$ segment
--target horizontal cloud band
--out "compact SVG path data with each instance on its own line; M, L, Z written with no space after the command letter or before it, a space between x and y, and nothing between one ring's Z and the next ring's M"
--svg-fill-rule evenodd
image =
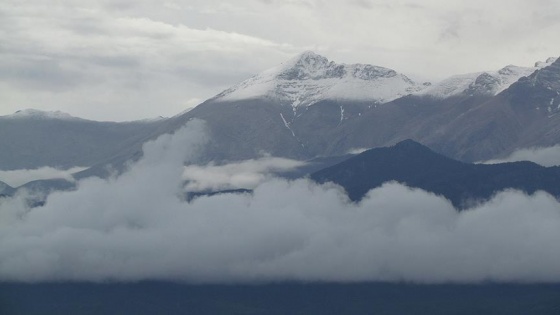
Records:
M204 123L194 121L173 135L166 135L144 145L144 157L121 176L107 180L89 179L79 181L77 191L50 194L46 205L31 210L25 207L19 198L5 199L0 202L0 281L50 281L54 280L127 281L150 279L217 283L295 280L310 281L407 281L426 283L498 281L543 282L560 282L560 203L551 196L541 192L531 196L515 191L502 192L490 201L468 211L457 212L446 199L392 182L371 191L360 204L349 203L340 188L333 185L320 186L306 180L288 181L271 179L259 185L252 196L227 194L198 198L189 204L178 197L183 188L183 161L194 156L205 142Z

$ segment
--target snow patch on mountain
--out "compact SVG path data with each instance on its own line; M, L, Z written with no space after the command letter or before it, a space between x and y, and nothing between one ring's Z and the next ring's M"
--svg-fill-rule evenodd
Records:
M426 85L416 83L404 75L387 68L364 64L338 64L308 50L283 64L255 76L217 95L214 99L222 101L232 101L264 97L288 103L293 107L308 106L320 101L329 99L340 100L372 101L379 103L384 103L406 95L418 92L426 88Z
M48 119L69 120L80 120L80 118L75 117L70 115L70 114L59 111L45 111L34 109L25 109L23 110L19 110L14 113L10 115L0 116L0 118L28 119Z
M539 69L546 67L550 65L555 62L558 58L559 57L549 57L545 62L539 61L535 63L535 67Z
M21 119L44 120L51 120L74 121L92 121L92 120L76 117L64 112L60 111L46 111L34 109L25 109L23 110L19 110L12 114L8 115L0 116L0 119ZM144 123L148 124L152 123L156 123L160 121L166 120L168 118L161 116L156 117L137 120L120 122L123 123Z
M421 91L415 94L430 96L438 98L445 98L461 94L465 94L470 96L483 95L496 95L503 91L516 82L522 77L527 77L537 70L544 68L552 64L558 58L550 57L545 62L539 61L532 67L522 67L509 65L497 71L479 72L452 76Z

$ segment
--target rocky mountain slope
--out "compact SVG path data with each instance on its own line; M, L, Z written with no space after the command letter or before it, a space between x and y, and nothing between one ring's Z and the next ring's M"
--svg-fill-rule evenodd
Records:
M426 145L435 144L440 152L465 160L485 160L498 156L503 157L520 148L537 147L548 147L560 143L560 82L560 58L551 65L535 72L528 77L524 77L496 96L478 104L440 129L440 133L423 139Z

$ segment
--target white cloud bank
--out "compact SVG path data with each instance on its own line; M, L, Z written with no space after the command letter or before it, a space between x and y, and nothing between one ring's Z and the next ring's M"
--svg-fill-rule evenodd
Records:
M181 201L177 196L182 189L183 159L195 154L205 141L201 122L192 122L174 135L166 135L144 146L144 157L121 176L109 180L93 179L80 180L77 191L53 193L42 208L26 209L18 199L5 199L0 206L0 281L41 281L54 280L129 281L147 279L168 279L191 282L242 282L288 280L321 281L361 281L370 280L423 282L427 283L497 281L545 282L560 281L560 204L548 194L538 193L530 197L515 191L501 193L489 202L469 211L457 212L449 202L432 194L391 183L374 190L358 205L350 203L336 186L319 186L306 180L293 181L270 180L258 186L252 195L221 195L197 198L192 204Z
M183 174L183 179L189 183L185 186L186 190L193 192L213 190L238 189L239 188L252 189L267 180L271 178L271 173L276 172L292 170L305 164L305 162L283 158L273 157L264 157L259 159L254 159L222 165L213 165L211 164L206 166L192 165L185 166Z
M75 167L68 169L59 169L51 167L40 167L42 168L32 169L6 170L0 170L0 180L4 182L12 187L18 187L27 183L31 181L39 180L52 179L64 179L70 181L74 181L72 174L87 169L84 167Z

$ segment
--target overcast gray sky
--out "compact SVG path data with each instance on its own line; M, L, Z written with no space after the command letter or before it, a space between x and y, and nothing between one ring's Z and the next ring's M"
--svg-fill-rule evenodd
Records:
M242 0L230 1L208 0L161 1L149 0L28 0L1 0L0 5L0 115L10 114L19 109L32 108L63 111L79 117L101 120L127 120L174 115L261 71L273 66L304 50L313 50L337 62L352 63L368 63L388 67L414 77L436 80L452 74L497 69L508 64L527 66L551 56L559 56L560 2L556 0L416 0Z

